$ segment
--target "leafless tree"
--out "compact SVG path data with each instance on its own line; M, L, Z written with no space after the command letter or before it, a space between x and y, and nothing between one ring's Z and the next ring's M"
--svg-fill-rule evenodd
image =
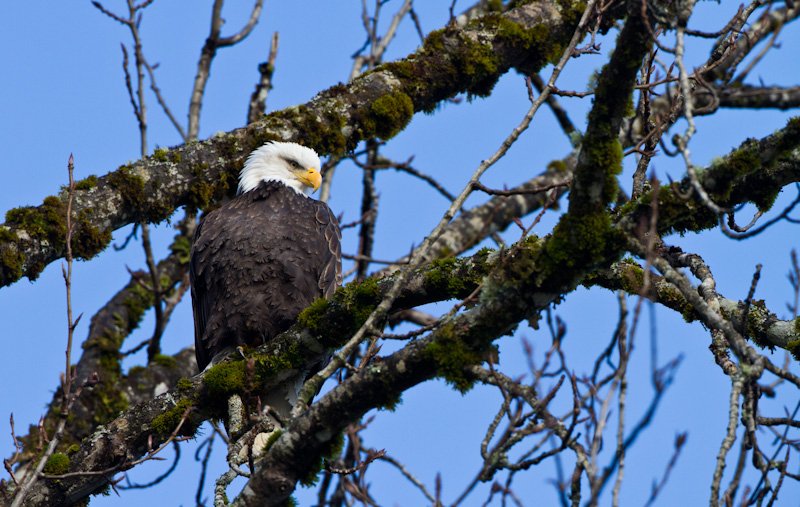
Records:
M394 467L431 505L531 505L516 489L522 477L541 473L540 463L553 463L553 484L562 505L618 505L631 447L649 426L678 372L680 357L661 362L653 352L646 374L634 380L652 387L644 409L632 411L627 398L645 307L652 304L705 327L716 373L730 382L728 426L719 430L720 450L707 475L710 505L776 505L779 494L800 477L788 464L799 453L796 361L800 360L800 269L791 252L792 319L782 320L756 296L761 267L754 268L751 287L741 300L721 296L707 260L682 248L683 233L718 230L736 240L759 241L763 230L797 224L796 198L782 210L773 205L782 188L791 193L800 179L800 120L795 118L765 137L749 140L702 168L693 161L692 149L700 118L729 108L784 109L800 106L798 85L752 86L745 80L800 14L796 1L754 0L715 25L696 26L695 0L480 1L458 13L455 1L448 2L449 24L425 35L412 0L361 2L365 44L354 53L349 83L335 85L298 107L263 115L279 48L276 32L253 96L238 99L250 104L246 127L197 141L205 86L217 51L247 38L261 16L262 0L255 1L249 21L236 35L222 37L222 0L214 2L210 33L202 49L185 129L176 121L157 84L138 28L151 1L129 2L124 17L95 2L99 11L128 28L133 40L133 74L123 45L125 81L139 127L142 158L93 180L71 181L62 196L46 198L42 205L11 210L0 228L0 284L5 287L26 276L33 281L44 266L64 257L68 298L72 258L90 259L109 245L112 230L139 223L147 269L131 271L130 281L94 315L77 364L71 364L75 323L70 305L66 369L46 416L25 435L10 420L15 452L4 461L8 475L0 490L2 505L72 505L110 487L121 488L124 472L147 460L163 459L163 449L196 435L201 424L212 421L196 456L204 464L195 501L205 503L204 485L214 480L214 505L284 505L299 484L317 483L317 505L380 504L364 477L375 462ZM357 249L348 253L348 281L331 302L317 302L275 340L197 375L192 347L164 356L158 342L188 286L186 266L197 215L232 196L239 169L250 152L268 140L300 141L327 157L322 198L327 200L336 167L350 160L362 173L362 199L346 229L355 228ZM491 386L498 397L479 448L482 464L459 494L443 499L442 477L426 482L394 455L390 442L369 442L365 434L374 408L392 409L409 388L439 378L463 394L477 385ZM453 193L409 158L391 161L383 147L412 124L415 113L433 111L443 103L489 96L500 76L512 70L522 73L530 108L489 157L458 173L461 191ZM450 203L433 230L417 230L417 247L392 259L374 258L380 190L375 175L390 169L428 183ZM516 143L547 105L574 146L515 188L492 188L480 180ZM583 284L615 293L619 309L616 328L574 338L553 307ZM330 354L333 360L306 382L288 420L264 442L274 416L259 398L279 381L280 369L302 369ZM524 341L526 375L502 370L497 341L526 321L549 337L545 346ZM147 155L147 83L186 144ZM567 90L559 79L566 65L601 50L613 44L587 90ZM153 251L147 225L167 220L182 206L185 210L169 253ZM422 46L404 58L386 63L384 56L401 23L412 23ZM663 491L688 439L679 433L671 455L652 460L660 468L648 504ZM574 365L563 340L598 340L608 343L589 365ZM686 174L679 181L659 182L651 162L668 157L681 160ZM156 326L139 345L124 344L148 309L154 308ZM213 445L226 445L227 472L218 477L205 476ZM561 102L583 100L590 111L585 125L574 125ZM707 60L694 68L685 55L697 41L713 41ZM123 372L121 359L147 346L148 364ZM619 189L623 162L635 166L631 196ZM785 414L758 406L764 396L786 401ZM736 216L748 202L756 208L751 223ZM543 216L561 210L551 230L542 230ZM227 487L239 476L247 480L238 496ZM785 349L785 362L777 362L766 350ZM518 232L510 245L499 235L508 229ZM445 301L433 316L420 307ZM487 498L478 498L480 483L491 483ZM143 488L168 480L171 470Z

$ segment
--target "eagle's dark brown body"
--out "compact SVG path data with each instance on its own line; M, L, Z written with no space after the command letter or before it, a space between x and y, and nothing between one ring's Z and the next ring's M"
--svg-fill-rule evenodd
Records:
M299 194L282 183L270 181L260 183L256 188L239 195L227 205L207 214L197 229L191 251L190 275L195 326L196 358L201 371L219 353L228 348L247 345L258 345L290 327L300 312L319 297L330 297L341 282L340 230L336 218L326 204Z

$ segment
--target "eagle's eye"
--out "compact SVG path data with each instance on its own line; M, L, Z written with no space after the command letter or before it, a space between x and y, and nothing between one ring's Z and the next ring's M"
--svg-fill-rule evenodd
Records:
M292 168L297 169L299 166L298 162L297 162L294 160L290 160L289 162Z

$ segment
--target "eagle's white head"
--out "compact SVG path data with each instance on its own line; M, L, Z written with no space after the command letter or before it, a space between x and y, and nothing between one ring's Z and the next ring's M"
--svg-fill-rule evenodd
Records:
M321 186L320 161L319 156L313 149L289 142L269 142L250 153L240 174L238 190L239 195L255 188L263 181L280 181L304 196L308 196Z

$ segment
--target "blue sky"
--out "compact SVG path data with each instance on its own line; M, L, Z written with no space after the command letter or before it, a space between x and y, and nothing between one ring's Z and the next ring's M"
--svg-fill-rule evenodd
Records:
M129 32L85 2L12 2L3 7L7 28L0 32L0 62L5 70L0 78L0 174L0 209L39 203L67 181L66 163L73 152L76 178L104 174L139 156L138 130L122 77L120 41L130 46ZM677 432L689 431L689 438L659 505L706 502L716 454L724 433L730 382L720 372L708 351L709 335L699 324L687 325L671 311L646 306L636 343L631 373L628 427L640 417L651 393L648 376L652 321L661 363L679 355L684 357L675 382L659 409L658 418L629 454L622 494L622 505L645 503L651 483L661 477ZM266 59L273 30L281 37L269 112L308 101L318 92L349 77L353 54L365 41L359 1L267 2L259 24L242 44L220 50L213 64L202 112L200 138L244 126L249 98L258 77L256 66ZM452 502L480 468L479 443L501 400L493 388L477 388L463 397L441 382L431 382L408 391L396 413L380 413L365 434L365 445L387 450L433 490L435 475L441 471L445 502ZM0 422L13 411L18 433L40 418L63 370L66 329L65 296L59 261L50 265L34 284L24 280L0 291L1 340L7 354L0 371ZM523 78L512 71L500 80L491 98L442 105L433 115L416 115L408 128L382 149L385 155L403 161L414 154L414 167L437 178L450 192L458 192L481 161L493 153L529 107ZM781 318L790 317L785 305L793 297L787 279L790 249L798 247L796 230L782 223L753 240L736 242L715 231L667 240L704 257L715 275L719 292L732 300L745 298L756 263L764 264L756 296ZM208 31L211 3L158 0L145 11L141 26L145 55L157 68L158 84L176 116L184 122L199 53ZM449 204L427 184L391 170L377 174L380 204L374 257L385 260L399 257L424 238ZM566 322L569 366L579 374L590 372L597 352L605 347L615 328L618 310L614 293L579 288L552 311ZM543 108L512 150L481 180L489 187L513 186L541 172L548 162L568 155L571 147L548 110ZM145 265L141 248L133 244L120 253L110 249L91 261L74 264L73 309L85 315L75 334L85 338L90 317L130 278L124 266L136 269ZM785 125L792 112L722 111L715 116L698 118L698 131L691 146L694 163L702 165L727 152L748 137L762 137ZM194 443L185 443L181 467L164 487L93 499L91 505L191 505L200 466L192 460ZM779 36L780 49L773 50L747 79L752 84L798 85L800 70L793 62L800 43L795 27L790 25ZM419 505L425 499L389 466L376 463L367 476L378 501L387 505ZM335 173L330 207L348 223L359 218L361 174L353 165L341 165ZM521 338L532 341L539 362L550 341L545 329L536 331L522 323L514 336L501 339L501 369L512 376L525 373ZM549 464L520 477L514 486L526 505L556 502L548 480L556 476ZM582 90L614 44L614 36L603 39L603 55L587 55L568 63L559 88ZM177 309L163 341L165 351L172 354L194 342L189 301ZM178 145L181 141L148 89L149 147ZM737 6L700 2L692 27L710 31L721 27ZM447 23L449 0L427 0L415 6L425 33ZM408 55L420 43L412 24L407 18L386 55L386 61ZM246 21L249 5L229 2L223 36L237 30ZM651 164L661 178L679 178L685 171L681 161L661 156ZM786 403L791 411L798 397L786 387L777 400L761 400L764 413L778 416ZM590 100L561 99L576 124L583 128ZM174 232L164 223L154 228L154 250L164 257ZM164 463L149 463L130 472L132 480L146 482L157 476ZM694 66L707 58L709 42L693 40L689 55ZM223 469L224 453L217 452L204 495L211 497L210 485ZM151 314L127 343L133 345L150 335ZM11 455L9 432L0 425L0 454ZM533 231L545 235L559 215L553 211ZM345 232L344 251L354 253L357 243L355 229ZM313 504L314 490L298 490L301 505ZM466 505L481 505L489 491L485 485ZM786 188L775 209L794 199L794 189ZM800 489L787 483L782 498L798 497ZM384 6L385 23L399 4L397 0ZM124 2L107 0L105 8L121 12ZM116 231L114 241L121 244L131 228ZM467 201L470 207L486 200L480 194ZM518 238L514 226L504 235L510 242ZM630 189L629 166L620 182ZM430 310L441 313L450 307L444 302ZM126 365L140 364L144 357L133 357ZM775 353L772 360L782 364L783 354Z

